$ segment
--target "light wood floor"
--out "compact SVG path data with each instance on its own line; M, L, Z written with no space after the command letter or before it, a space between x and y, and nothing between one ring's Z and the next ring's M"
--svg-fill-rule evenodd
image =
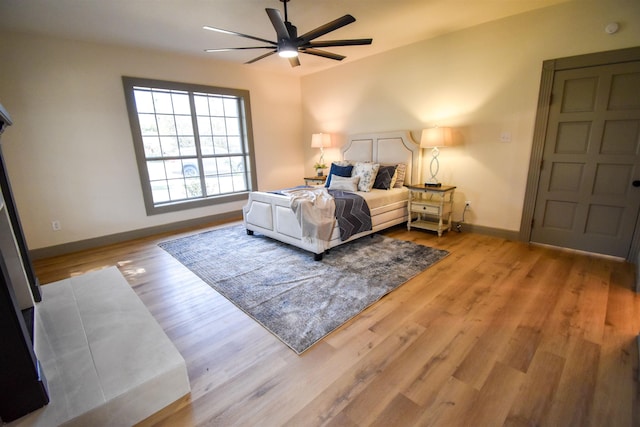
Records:
M639 407L637 334L640 330L640 299L633 291L634 274L632 265L619 261L541 247L468 233L450 233L440 238L425 231L410 231L398 226L384 234L451 251L448 257L399 288L300 356L192 274L155 244L177 235L164 235L35 262L38 277L43 284L116 264L187 361L192 394L142 422L141 426L200 426L209 425L311 426L320 425L349 426L640 426Z

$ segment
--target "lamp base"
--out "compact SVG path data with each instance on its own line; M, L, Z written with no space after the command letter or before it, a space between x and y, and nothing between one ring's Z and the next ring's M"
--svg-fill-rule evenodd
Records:
M437 176L439 169L439 162L438 158L439 152L438 147L433 147L432 154L432 158L430 164L430 169L431 177L425 183L425 187L440 187L443 185L437 180Z

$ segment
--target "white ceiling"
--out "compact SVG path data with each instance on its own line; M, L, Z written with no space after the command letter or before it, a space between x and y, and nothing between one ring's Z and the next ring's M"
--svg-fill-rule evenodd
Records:
M205 53L204 49L213 48L260 45L254 41L240 37L202 30L204 24L275 41L275 33L264 8L276 8L283 12L283 4L277 0L0 0L0 30L37 33L45 35L103 43L141 47L210 57L215 59L243 63L266 52L265 50ZM357 46L323 49L347 56L342 62L351 61L391 49L512 15L564 2L570 0L291 0L288 4L288 17L301 34L346 14L352 14L357 21L316 40L359 38L374 38L371 46ZM297 74L307 74L338 65L338 61L306 55L299 57L303 66L292 69L286 59L274 55L247 66Z

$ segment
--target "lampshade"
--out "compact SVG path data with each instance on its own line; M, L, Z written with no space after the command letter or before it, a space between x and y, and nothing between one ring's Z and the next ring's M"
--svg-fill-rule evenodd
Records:
M422 148L444 147L453 145L452 129L447 127L434 127L432 128L424 129L422 132L420 146Z
M312 134L311 147L314 148L318 148L329 147L331 144L331 135L326 133L314 133L316 134Z

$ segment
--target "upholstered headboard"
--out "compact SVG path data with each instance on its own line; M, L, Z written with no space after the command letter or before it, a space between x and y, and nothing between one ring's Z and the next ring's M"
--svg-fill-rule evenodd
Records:
M357 161L367 161L390 165L394 164L403 163L407 164L406 182L415 184L421 182L421 163L422 159L420 145L415 142L408 131L390 132L353 135L349 136L342 150L344 160Z

